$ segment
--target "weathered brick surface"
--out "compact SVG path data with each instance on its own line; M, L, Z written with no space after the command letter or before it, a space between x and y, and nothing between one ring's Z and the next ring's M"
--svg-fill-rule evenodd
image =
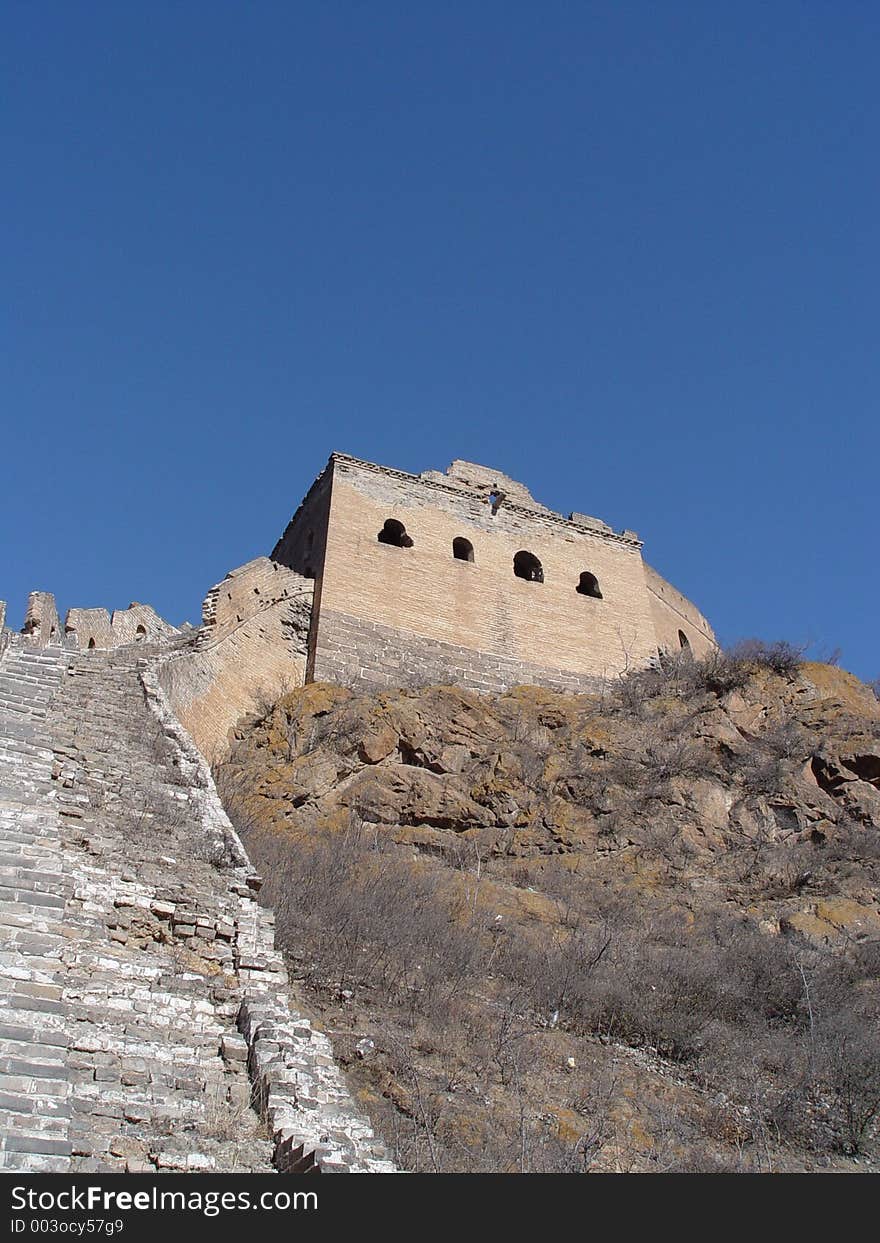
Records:
M599 689L603 679L581 674L564 672L548 664L542 665L474 651L464 646L438 642L415 634L352 616L323 610L321 617L321 644L314 679L352 686L367 685L386 687L455 684L480 692L503 691L518 685L538 685L584 693Z
M111 623L110 614L106 608L73 608L68 610L65 621L65 632L73 638L81 649L88 650L93 648L108 649L117 645Z
M709 624L685 598L643 563L640 542L632 532L616 533L599 520L583 514L569 520L536 503L524 486L484 467L456 462L447 476L432 471L417 477L336 455L272 553L287 564L301 564L305 528L325 554L317 573L307 677L317 679L375 682L442 680L494 689L522 680L578 689L653 661L662 646L678 649L680 629L698 656L715 644ZM543 582L526 581L513 575L514 556L524 550L542 562ZM388 518L403 523L412 547L394 547L376 538ZM596 576L603 598L581 594L576 589L583 571ZM473 546L473 562L454 558L452 541L464 536ZM312 534L326 524L325 540Z
M399 482L352 469L334 479L329 536L321 596L321 611L353 613L434 640L513 660L593 676L613 675L627 663L645 664L656 651L638 544L590 532L576 532L539 514L513 512L503 504L493 519L489 505L477 498L404 488ZM415 546L403 549L380 543L376 537L388 516L403 521ZM514 555L521 550L535 554L543 564L544 582L528 582L513 575ZM579 574L586 570L597 576L604 598L597 600L576 593ZM451 553L454 538L466 536L474 546L474 563L456 560ZM323 643L319 615L317 641L318 667Z
M333 458L330 463L314 482L272 552L272 560L287 567L308 578L321 579L326 548L326 536L329 518L333 473Z
M70 1158L67 1046L62 999L69 930L63 915L74 886L64 867L61 820L51 800L53 754L45 740L47 714L66 667L67 653L58 645L42 650L37 626L33 626L33 641L9 636L0 660L0 1016L0 1170L60 1172L68 1167Z
M49 592L30 592L23 631L32 645L43 646L61 643L61 628L54 596Z
M646 563L644 567L658 647L673 652L681 648L680 633L685 636L692 651L699 657L706 655L715 645L714 633L707 620L691 602Z
M160 617L151 606L134 602L127 609L114 611L111 617L107 610L102 608L73 608L68 611L65 621L65 632L81 650L114 648L137 642L154 643L169 639L180 632Z
M374 1171L394 1168L366 1121L354 1106L324 1038L290 1005L285 969L274 943L272 915L256 903L258 881L220 803L205 762L171 711L153 668L160 653L141 644L110 653L70 651L58 645L41 649L16 636L0 664L0 998L0 1170L289 1170L293 1149L325 1170ZM258 1133L252 1099L265 1121L267 1134Z
M174 711L206 757L219 759L227 749L230 732L243 716L278 698L284 691L303 684L313 582L266 558L259 558L233 571L209 592L203 607L203 626L192 642L183 645L161 664L159 677Z

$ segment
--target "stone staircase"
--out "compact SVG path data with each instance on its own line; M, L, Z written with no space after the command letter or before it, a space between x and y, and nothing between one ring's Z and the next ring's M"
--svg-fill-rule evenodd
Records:
M52 800L54 754L45 742L47 712L65 672L69 654L60 647L34 649L18 636L9 639L0 670L0 1017L0 1170L67 1170L72 1149L69 1137L70 1105L64 1001L65 957L71 931L63 915L74 888L64 866L60 819Z
M15 635L0 662L0 919L4 932L0 964L0 1132L0 1169L155 1172L179 1170L266 1171L390 1171L395 1167L350 1098L327 1040L289 1005L286 974L274 945L272 916L255 902L259 883L221 807L204 762L165 704L154 671L161 652L139 645L110 652L70 652L58 646L32 650Z

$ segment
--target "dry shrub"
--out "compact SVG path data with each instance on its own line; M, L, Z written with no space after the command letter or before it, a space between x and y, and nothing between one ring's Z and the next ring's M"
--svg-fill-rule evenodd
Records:
M745 687L759 670L766 669L778 676L788 678L796 674L803 660L804 649L783 641L769 643L756 639L747 639L726 650L717 649L698 661L688 652L664 653L654 667L629 673L617 685L617 706L638 715L643 710L646 702L663 696L689 700L707 695L720 696Z
M761 933L750 920L708 915L692 925L610 900L562 869L548 868L542 883L557 894L559 922L528 938L512 927L502 933L479 903L465 901L452 873L390 845L357 825L346 833L302 838L252 829L246 836L265 873L281 944L293 955L298 973L314 987L337 993L374 991L414 1028L418 1014L422 1045L442 1057L447 1088L463 1071L483 1084L496 1083L515 1096L528 1073L534 1033L547 1026L645 1049L725 1085L751 1106L751 1139L793 1137L817 1147L859 1152L872 1132L880 1109L880 1079L872 1070L878 1049L862 983L875 962L864 950L845 959L826 950L797 950L787 939ZM500 1127L495 1143L478 1158L496 1168L517 1168L519 1145L526 1145L528 1169L590 1168L596 1142L558 1143L532 1117L515 1134ZM436 1168L444 1162L435 1132L450 1111L423 1083L421 1114L397 1135L412 1168ZM722 1168L729 1158L713 1155L687 1132L668 1144L661 1161L668 1169ZM398 1070L408 1083L417 1072L411 1052L397 1051ZM474 1168L474 1159L460 1152L453 1165Z

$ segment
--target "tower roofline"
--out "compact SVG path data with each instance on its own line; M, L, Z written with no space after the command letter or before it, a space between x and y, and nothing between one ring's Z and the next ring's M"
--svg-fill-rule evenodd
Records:
M461 498L463 494L481 498L481 492L460 482L446 483L434 473L429 477L378 464L334 450L330 456L327 465L312 485L307 496L321 479L328 468L336 465L353 467L391 478L404 480L408 485ZM568 517L539 505L535 502L533 506L504 498L504 508L526 519L555 526L562 526L571 530L623 544L634 549L640 549L643 543L635 532L627 530L616 532L604 525L593 525L597 520L593 519L588 522L580 522L576 520L587 515L573 514ZM504 480L509 477L498 471L499 479Z

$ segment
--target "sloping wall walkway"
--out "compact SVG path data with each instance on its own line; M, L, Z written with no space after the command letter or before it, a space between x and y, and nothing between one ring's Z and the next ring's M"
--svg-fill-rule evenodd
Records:
M259 882L220 804L206 765L165 701L155 670L161 650L137 647L79 653L54 645L38 648L13 635L0 664L0 914L6 938L0 962L0 1112L4 1134L0 1169L156 1172L167 1170L391 1171L395 1167L349 1095L326 1039L289 1005L286 974L273 940L272 916L255 902Z

